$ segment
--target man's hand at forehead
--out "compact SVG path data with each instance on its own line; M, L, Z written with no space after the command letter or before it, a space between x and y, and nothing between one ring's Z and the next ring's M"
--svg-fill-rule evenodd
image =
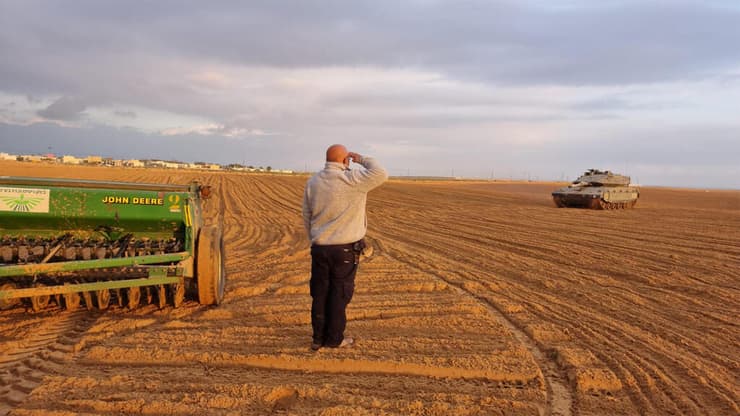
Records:
M349 151L348 156L353 162L358 163L362 158L363 157L359 154L354 152L350 152Z

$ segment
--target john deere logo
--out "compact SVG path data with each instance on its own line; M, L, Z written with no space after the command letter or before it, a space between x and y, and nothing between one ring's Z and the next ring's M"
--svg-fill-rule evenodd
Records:
M179 212L181 211L180 204L180 195L176 194L170 194L167 198L169 205L169 211L172 212Z
M174 205L178 204L180 200L180 196L177 194L170 194L167 199L170 204Z
M30 212L33 213L44 212L49 212L49 189L43 189L17 188L4 187L0 187L0 211Z

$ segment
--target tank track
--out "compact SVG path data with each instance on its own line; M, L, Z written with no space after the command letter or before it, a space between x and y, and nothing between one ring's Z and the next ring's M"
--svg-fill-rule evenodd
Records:
M593 199L584 204L578 204L576 205L567 203L564 198L557 196L553 196L553 201L558 208L574 208L572 207L585 208L599 210L608 210L631 209L637 204L637 200L622 202L608 202L598 198Z

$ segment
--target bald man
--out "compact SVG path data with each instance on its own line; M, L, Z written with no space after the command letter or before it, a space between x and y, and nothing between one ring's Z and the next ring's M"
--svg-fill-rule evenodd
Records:
M312 300L311 316L313 332L312 349L345 347L353 344L353 338L343 336L346 325L346 307L351 300L354 290L355 278L367 228L365 207L368 192L382 184L389 177L384 168L373 158L348 151L345 146L337 144L327 148L325 168L309 178L305 189L302 213L305 227L310 240L312 261L310 285ZM360 169L349 169L351 161L360 165Z

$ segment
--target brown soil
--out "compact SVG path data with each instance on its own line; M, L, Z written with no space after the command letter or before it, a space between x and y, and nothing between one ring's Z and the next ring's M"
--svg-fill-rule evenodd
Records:
M361 265L355 297L349 308L348 334L357 340L351 349L310 351L309 251L299 213L305 177L291 176L58 166L0 161L0 175L62 177L150 182L185 183L194 178L213 185L215 196L206 205L207 222L224 224L228 280L226 299L220 307L203 307L192 301L177 309L149 306L133 311L116 307L103 313L48 310L37 314L17 308L0 313L0 410L15 415L121 414L450 415L734 415L740 413L740 280L740 191L705 191L645 188L635 210L599 211L555 208L549 196L556 184L391 181L369 195L369 239L375 253Z

